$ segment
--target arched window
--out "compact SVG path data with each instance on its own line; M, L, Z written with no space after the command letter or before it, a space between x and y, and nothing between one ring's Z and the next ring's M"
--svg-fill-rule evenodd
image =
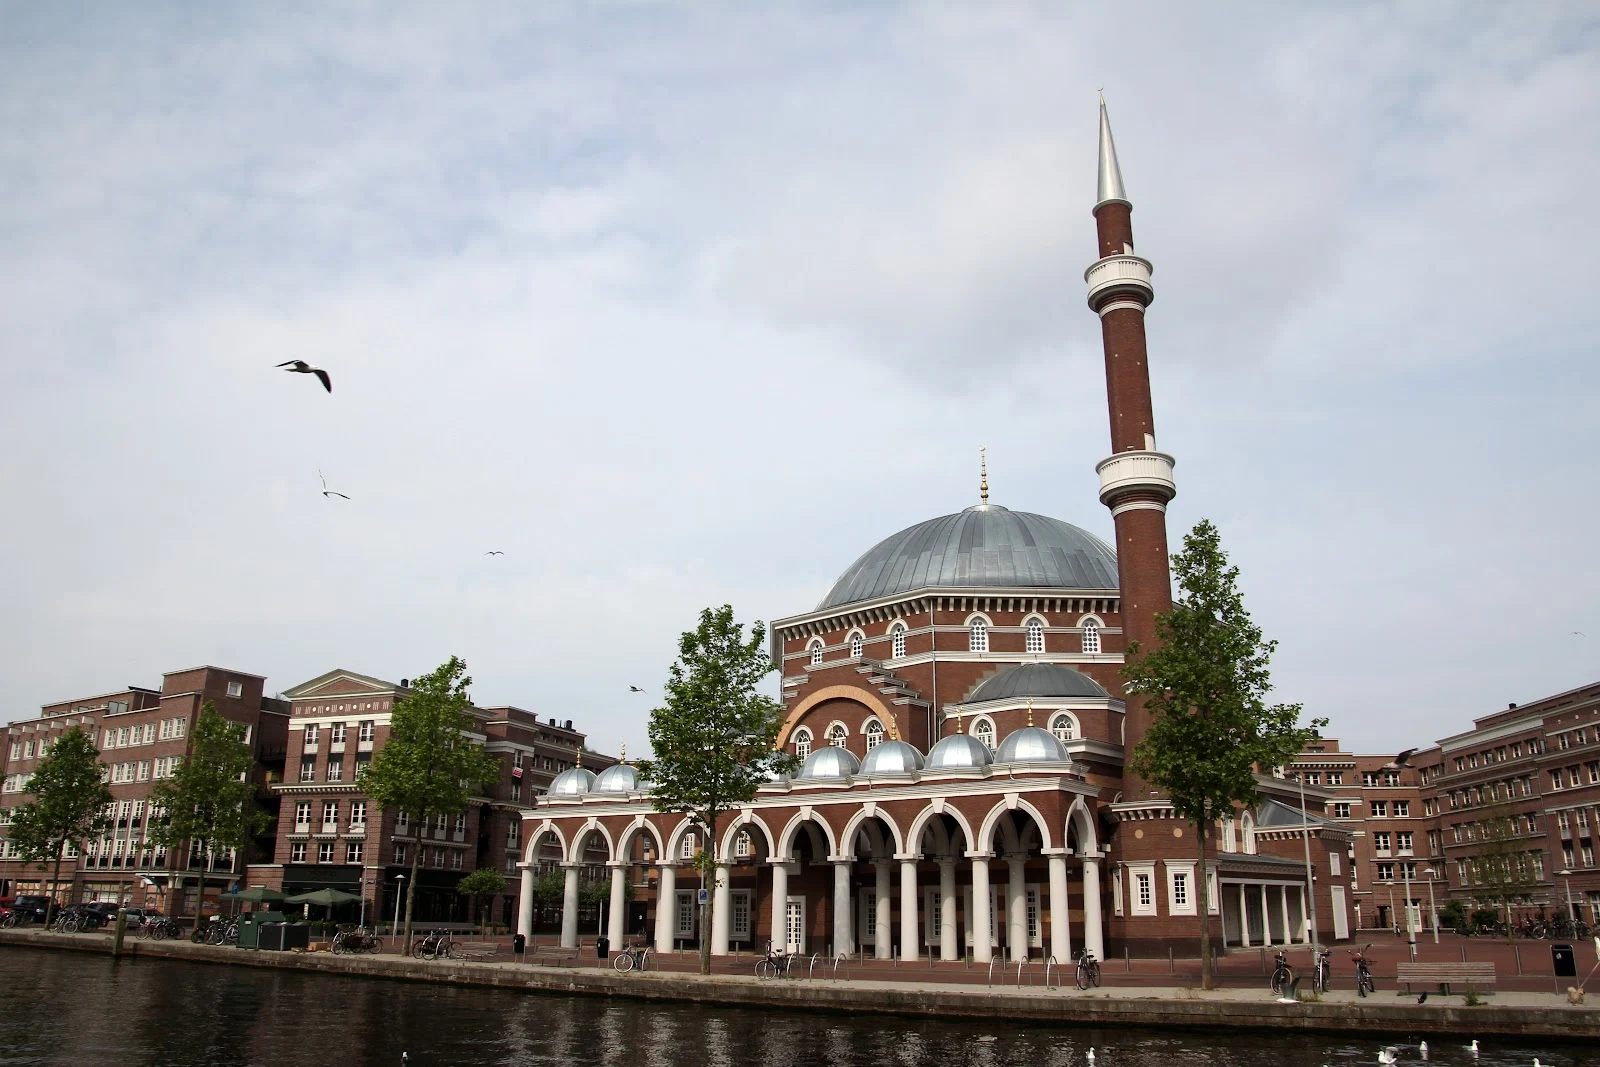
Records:
M969 652L987 653L989 649L988 636L988 622L980 617L974 617L969 623Z
M902 623L897 622L890 629L892 642L891 655L894 659L906 658L906 639L907 627Z
M1058 740L1066 742L1074 739L1076 734L1076 725L1072 716L1066 713L1060 713L1053 718L1051 724L1051 731Z
M881 722L876 719L868 720L865 729L866 747L869 752L883 742L884 735L884 728Z
M1254 820L1250 813L1246 812L1241 820L1242 851L1246 854L1257 854Z
M1030 654L1043 654L1045 649L1044 621L1035 617L1029 619L1026 624L1026 652Z
M1099 622L1092 620L1088 620L1083 623L1081 628L1082 646L1082 651L1087 654L1099 654L1101 650L1100 627Z
M812 748L813 738L809 729L802 727L795 732L794 737L795 750L797 757L803 760L809 756Z
M852 633L849 640L850 656L853 658L859 658L863 655L864 639L863 634L858 631Z
M753 853L752 841L748 831L741 831L736 838L735 843L735 856L742 858L750 857Z
M1221 834L1222 850L1227 853L1237 852L1236 823L1231 815L1223 818L1221 825Z
M843 748L846 747L848 732L845 726L841 723L835 723L829 728L828 737L828 742L831 746Z
M974 723L972 733L975 739L992 751L995 747L995 729L993 723L985 719L980 719Z
M820 665L823 661L823 653L824 647L823 642L819 639L813 639L809 646L810 656L810 663L814 666Z
M694 858L697 850L697 835L693 832L685 834L682 840L680 850L680 858L687 860Z

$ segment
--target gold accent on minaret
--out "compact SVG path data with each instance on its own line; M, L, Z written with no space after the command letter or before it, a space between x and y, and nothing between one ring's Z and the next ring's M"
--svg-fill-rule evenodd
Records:
M962 717L962 713L958 711L957 716L957 733L960 734L964 733L964 727Z
M1030 695L1027 702L1027 726L1031 728L1034 724L1032 699Z
M580 744L577 754L575 766L581 769L582 765L582 759L583 751Z
M620 746L620 752L619 761L625 765L627 762L626 744L625 743Z
M980 445L980 504L987 506L989 497L986 468L986 447Z

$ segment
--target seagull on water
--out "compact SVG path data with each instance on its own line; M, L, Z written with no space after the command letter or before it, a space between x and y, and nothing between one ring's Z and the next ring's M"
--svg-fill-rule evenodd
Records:
M1397 1063L1398 1059L1396 1047L1389 1047L1380 1050L1377 1059L1379 1064L1390 1065Z
M1429 1048L1426 1040L1422 1040L1418 1047L1420 1055L1423 1059L1427 1059L1429 1054Z
M1095 1062L1096 1056L1095 1050L1092 1046L1088 1051L1086 1057L1087 1062L1092 1066Z
M1480 1051L1479 1047L1479 1043L1477 1039L1472 1039L1471 1043L1465 1047L1468 1052L1473 1055L1478 1055Z
M313 374L320 380L327 392L331 393L331 381L327 372L320 368L314 367L302 360L290 360L275 366L293 373Z

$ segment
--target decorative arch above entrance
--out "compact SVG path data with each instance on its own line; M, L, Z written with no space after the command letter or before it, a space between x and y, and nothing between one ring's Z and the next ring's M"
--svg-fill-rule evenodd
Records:
M894 710L876 695L860 687L845 685L837 685L824 688L804 698L788 713L774 746L781 749L785 747L794 728L811 709L829 700L849 700L861 705L877 716L886 725L890 738L897 740L901 739Z

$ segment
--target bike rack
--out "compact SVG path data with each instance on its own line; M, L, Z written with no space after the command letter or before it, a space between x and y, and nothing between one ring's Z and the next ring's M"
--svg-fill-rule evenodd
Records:
M838 976L838 965L842 961L846 962L846 976L848 979L849 969L848 965L850 961L848 955L844 953L837 954L833 961L831 979L836 981Z
M1025 957L1018 959L1017 981L1016 983L1019 988L1022 983L1023 970L1028 961L1029 960Z
M996 957L991 956L989 963L986 985L992 985L994 966L996 962Z
M1046 957L1044 962L1045 966L1045 988L1055 988L1051 983L1051 973L1052 969L1059 969L1059 962L1055 956L1052 954Z
M810 961L808 969L808 975L807 980L810 981L814 978L814 969L819 953L813 953L810 957Z

